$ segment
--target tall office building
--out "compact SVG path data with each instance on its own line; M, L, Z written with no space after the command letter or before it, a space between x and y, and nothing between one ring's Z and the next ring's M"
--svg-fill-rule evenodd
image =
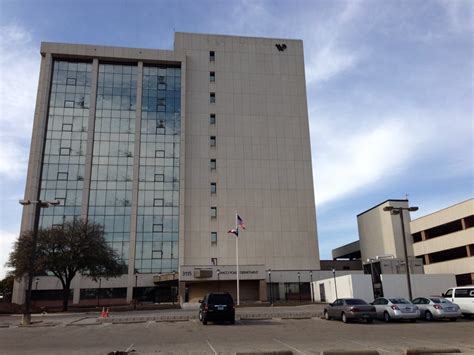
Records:
M101 280L102 296L118 302L135 298L158 301L177 292L181 301L198 299L204 292L218 288L235 293L236 266L236 239L226 232L235 226L236 212L243 218L248 228L239 234L239 257L242 300L265 300L272 271L274 293L291 293L296 283L310 278L308 271L319 270L319 262L302 41L181 33L175 33L174 51L49 43L41 45L42 58L25 199L59 200L61 205L41 210L40 227L59 225L76 217L86 218L104 225L107 240L128 266L128 273L117 279ZM99 284L78 276L73 282L72 303L84 303L97 297ZM36 284L36 299L52 299L60 288L56 278L43 275ZM32 229L34 209L25 205L21 230ZM16 283L13 302L22 303L24 299L24 283Z

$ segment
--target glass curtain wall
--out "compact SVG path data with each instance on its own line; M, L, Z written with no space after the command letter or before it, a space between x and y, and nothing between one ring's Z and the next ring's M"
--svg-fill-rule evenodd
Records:
M135 268L138 273L164 273L178 270L179 199L179 168L181 92L181 68L158 66L145 66L143 70L143 82L140 161L136 251Z
M92 63L61 60L54 60L48 112L48 121L42 170L42 177L40 189L40 200L60 200L60 205L53 208L41 209L40 227L48 227L55 225L61 225L65 222L81 215L81 208L87 137L91 81Z
M89 207L89 219L104 225L107 240L119 254L124 262L128 265L132 192L133 162L135 131L137 79L137 66L133 65L100 63L99 67L95 126L94 131L94 140Z

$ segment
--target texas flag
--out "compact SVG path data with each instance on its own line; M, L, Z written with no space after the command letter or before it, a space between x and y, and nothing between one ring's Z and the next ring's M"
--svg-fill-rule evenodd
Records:
M242 218L238 215L237 216L237 222L238 226L242 228L242 229L246 229L246 227Z
M233 234L238 237L239 233L238 229L232 229L227 232L228 233Z

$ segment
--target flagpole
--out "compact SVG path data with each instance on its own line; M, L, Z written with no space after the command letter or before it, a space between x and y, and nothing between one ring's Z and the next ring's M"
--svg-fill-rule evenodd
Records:
M239 240L238 233L237 234L236 239L236 272L237 278L236 276L237 284L237 306L241 305L240 304L240 300L239 283L239 267L238 248L238 238ZM238 232L238 223L237 218L238 214L237 213L235 214L236 228L237 232Z

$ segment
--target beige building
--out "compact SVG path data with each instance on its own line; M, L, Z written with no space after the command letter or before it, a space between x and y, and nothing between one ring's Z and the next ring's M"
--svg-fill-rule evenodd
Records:
M405 210L404 217L408 257L422 259L424 274L452 274L456 276L456 281L459 286L474 283L474 198L466 201L459 203L411 221L409 213ZM388 200L358 215L359 240L332 250L333 259L355 259L360 255L363 262L380 257L391 257L404 261L403 242L400 215L392 215L382 209L387 206L408 208L408 200ZM417 263L418 261L412 259L409 263Z
M474 284L474 199L471 199L451 206L414 220L410 224L413 241L413 250L416 257L423 258L424 262L424 269L426 274L435 274L448 273L456 275L457 285Z
M383 210L387 206L408 208L408 200L388 200L358 215L357 218L361 256L364 262L371 258L375 258L378 256L391 256L395 258L404 258L401 220L399 215L394 215ZM410 216L407 211L403 211L404 228L408 236L410 229ZM413 256L412 240L407 237L407 246L408 256Z
M102 280L100 284L78 277L73 281L73 304L106 296L119 301L137 299L152 301L174 298L178 288L181 301L197 298L221 284L217 272L226 271L225 282L235 279L236 249L235 237L226 231L234 227L237 212L248 227L239 234L239 255L242 300L266 300L267 294L268 270L281 270L279 282L291 289L301 278L297 272L308 271L320 269L319 261L302 41L183 33L175 33L174 50L159 50L51 43L41 43L42 58L25 199L60 200L59 206L41 210L40 226L49 227L80 216L104 225L108 240L128 266L128 274L113 280ZM54 298L59 285L55 277L43 276L37 280L35 293L38 300ZM32 229L34 208L25 205L21 230ZM15 283L14 303L24 302L24 283Z

